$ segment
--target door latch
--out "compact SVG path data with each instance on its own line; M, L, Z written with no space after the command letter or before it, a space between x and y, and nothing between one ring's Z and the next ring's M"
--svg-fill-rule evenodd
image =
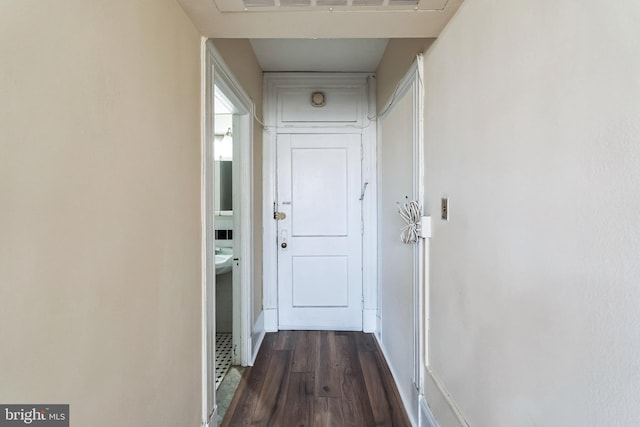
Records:
M274 212L274 219L277 220L284 220L286 218L286 214L283 212Z

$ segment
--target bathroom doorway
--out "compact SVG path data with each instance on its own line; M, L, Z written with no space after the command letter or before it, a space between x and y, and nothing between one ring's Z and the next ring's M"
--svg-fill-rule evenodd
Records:
M215 366L216 378L215 385L217 390L232 365L240 365L238 322L236 318L239 313L235 303L239 301L239 275L236 268L239 264L239 258L234 251L234 234L239 235L239 225L234 212L234 200L239 192L233 186L238 180L237 176L238 168L233 168L234 152L233 134L239 131L233 128L239 114L233 104L218 85L214 85L214 139L213 146L214 168L214 210L216 284L215 289ZM236 215L238 205L236 200Z
M213 45L209 40L205 46L205 64L204 83L206 96L204 102L203 169L203 250L204 276L203 291L204 300L203 321L203 408L208 425L215 425L215 418L224 412L224 403L218 391L229 369L235 366L246 366L251 363L252 336L250 327L253 323L251 311L253 300L251 283L253 270L251 213L252 209L252 103L231 74Z

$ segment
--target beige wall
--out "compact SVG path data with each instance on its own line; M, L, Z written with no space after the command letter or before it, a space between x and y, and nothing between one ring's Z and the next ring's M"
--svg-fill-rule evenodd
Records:
M200 108L200 37L175 1L4 0L0 9L0 230L0 403L70 403L73 426L197 426L201 423Z
M471 426L630 426L640 424L640 312L637 305L640 300L640 222L640 102L640 2L623 0L602 5L602 1L534 1L467 0L426 56L426 171L427 209L437 214L440 196L450 197L450 222L435 221L432 240L430 345L432 369ZM457 424L445 419L447 410L435 404L434 413L444 427ZM441 400L432 389L431 402Z
M433 43L434 39L420 38L406 38L404 39L390 39L386 49L376 72L377 80L377 108L379 112L382 109L392 95L397 84L404 76L416 57L417 54L422 53Z
M262 120L262 71L248 39L215 39L214 44L235 77L246 92L255 103L257 117ZM253 238L254 252L254 268L253 272L254 278L254 296L253 319L256 320L262 310L262 207L262 126L254 119L253 166L253 220L254 234Z

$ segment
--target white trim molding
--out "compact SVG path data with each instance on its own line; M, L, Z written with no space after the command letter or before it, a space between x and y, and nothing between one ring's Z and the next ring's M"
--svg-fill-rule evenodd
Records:
M377 308L365 308L363 311L363 332L368 333L377 333L378 327Z
M218 427L217 424L217 419L218 407L219 406L215 405L214 409L209 418L208 422L204 423L202 427Z
M465 418L441 380L437 377L430 367L427 366L425 376L424 399L429 403L428 406L432 415L436 415L438 420L442 425L451 426L469 427L470 425Z
M407 396L403 391L404 390L397 386L401 383L393 365L389 363L390 359L388 353L385 348L384 344L375 334L374 336L378 346L382 353L398 390L398 394L399 394L406 413L412 426L418 426L416 416L418 415L413 411L408 410L417 403L418 399L417 391L416 389L414 394L412 389L411 396ZM409 400L413 400L414 405L409 404Z
M438 423L430 409L426 400L422 394L419 399L419 408L420 410L418 427L441 427Z
M261 312L254 324L252 330L252 334L251 341L252 345L250 358L249 365L253 366L254 363L263 340L265 336L264 312Z
M263 311L265 332L278 332L278 317L277 308L264 308Z
M215 350L215 267L214 253L211 249L215 247L213 219L214 207L212 188L213 184L213 136L214 132L213 123L213 86L208 83L213 81L213 68L210 61L210 53L206 38L201 38L201 58L202 62L201 79L201 201L201 265L201 292L202 306L201 310L202 348L201 364L202 376L202 425L208 427L216 412L215 401L215 374L214 370Z
M234 325L233 336L234 346L239 348L239 361L241 365L245 366L250 362L252 349L251 340L251 328L254 323L251 318L253 271L253 226L251 218L252 213L253 175L253 162L252 158L253 148L253 102L232 73L215 47L212 40L207 40L207 48L214 71L212 83L220 88L224 95L229 98L235 108L240 109L237 113L239 119L234 119L234 129L237 120L239 132L234 134L234 168L237 172L239 192L234 191L234 247L234 255L239 266L233 270L239 273L239 286L234 286L234 305L239 303L239 310L234 306Z

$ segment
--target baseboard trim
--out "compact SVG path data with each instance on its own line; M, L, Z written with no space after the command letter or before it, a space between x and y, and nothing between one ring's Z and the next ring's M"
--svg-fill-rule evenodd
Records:
M419 419L419 427L440 427L432 412L428 405L427 401L423 394L419 398L419 408L420 412Z
M320 331L318 330L337 331L361 331L361 327L342 327L334 325L330 325L306 324L298 324L294 325L284 324L279 325L279 330L313 330Z
M264 328L265 332L278 332L278 318L277 309L273 308L269 309L263 309L264 319Z
M259 350L265 335L264 318L264 312L261 312L253 326L252 331L252 337L251 341L252 345L251 353L249 362L249 366L253 366Z
M429 404L427 405L432 415L437 415L437 419L441 421L443 425L452 426L469 427L470 425L458 407L450 394L440 379L435 374L430 367L426 367L424 376L425 384L424 397Z
M377 309L363 309L363 332L368 333L375 333L377 330Z
M210 415L208 421L202 423L202 427L217 427L217 405L215 405L214 409Z
M411 412L409 409L411 406L406 403L408 398L414 399L417 403L418 399L417 390L413 391L411 396L408 397L403 395L403 394L398 386L399 383L398 378L394 371L393 366L389 362L389 357L377 335L374 334L376 344L383 355L386 363L390 371L396 386L399 395L410 422L413 427L418 426L416 418L416 414Z

